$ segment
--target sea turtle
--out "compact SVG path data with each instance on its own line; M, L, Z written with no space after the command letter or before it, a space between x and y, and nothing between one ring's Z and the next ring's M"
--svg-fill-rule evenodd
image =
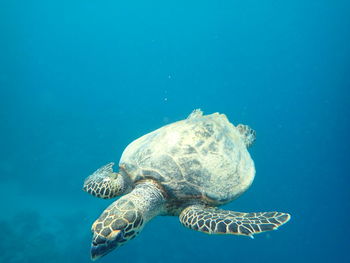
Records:
M87 178L84 183L83 190L97 197L106 199L124 195L111 204L92 225L92 235L91 258L95 260L132 239L141 231L146 223L157 215L170 215L179 216L181 224L188 228L210 234L232 234L250 236L254 234L275 229L289 220L290 214L278 212L262 212L246 213L223 210L216 207L232 201L246 191L253 181L255 174L254 164L247 149L255 140L255 131L245 125L240 124L236 126L230 123L224 114L215 113L210 115L205 115L199 110L194 110L188 118L162 127L137 139L126 147L120 160L118 173L113 171L113 162L103 166Z

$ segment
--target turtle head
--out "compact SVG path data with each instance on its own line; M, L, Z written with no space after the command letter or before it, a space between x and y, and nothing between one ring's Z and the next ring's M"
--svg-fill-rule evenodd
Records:
M108 207L93 224L91 229L93 234L91 248L91 259L95 260L107 254L113 250L121 246L131 239L133 239L141 230L143 228L144 222L143 218L141 214L132 202L125 200L121 198Z
M144 182L139 184L128 194L120 198L111 204L92 225L92 232L93 234L91 250L91 258L95 260L105 255L114 249L123 245L138 235L148 221L163 211L165 199L159 187L152 182Z
M119 246L122 242L124 238L124 234L122 230L113 230L109 235L105 236L102 234L98 234L94 232L92 240L91 251L91 258L92 260L96 260L103 256L107 254L111 251Z

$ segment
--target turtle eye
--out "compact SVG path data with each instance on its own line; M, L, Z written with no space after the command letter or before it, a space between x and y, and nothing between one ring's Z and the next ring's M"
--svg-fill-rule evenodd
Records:
M107 241L105 237L98 235L95 239L94 237L92 244L95 246L102 244L108 243L107 242Z
M124 234L122 230L115 230L111 232L106 238L110 240L119 241L123 240L124 236Z

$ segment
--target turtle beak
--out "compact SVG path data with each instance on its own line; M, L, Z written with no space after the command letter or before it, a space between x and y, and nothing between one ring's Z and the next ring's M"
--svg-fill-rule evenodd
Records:
M96 260L102 257L110 251L105 247L100 245L95 246L93 245L92 244L91 251L91 260L95 261Z
M102 257L107 254L111 251L119 246L119 242L123 237L123 231L117 230L112 232L109 236L105 237L101 235L94 233L92 241L91 250L91 259L94 261Z
M101 257L103 256L101 255L98 247L96 246L92 246L91 249L91 260L95 261L96 260L100 258Z
M104 244L92 244L91 249L91 259L94 261L102 257L107 254L113 249L115 248L114 246L112 247L106 243Z

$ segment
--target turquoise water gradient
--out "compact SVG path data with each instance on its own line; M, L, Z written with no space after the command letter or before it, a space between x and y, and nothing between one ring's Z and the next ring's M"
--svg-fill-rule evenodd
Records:
M225 207L237 211L281 211L292 213L292 220L277 231L257 235L254 240L238 236L212 236L185 229L175 217L159 217L149 223L136 239L103 258L98 262L192 262L285 262L350 262L349 250L350 182L349 176L350 56L350 2L325 0L261 1L254 0L238 1L219 0L215 1L143 1L139 0L123 1L40 1L0 0L0 194L1 203L0 224L0 263L39 262L89 262L90 225L111 202L91 197L81 190L84 178L100 166L112 161L117 162L125 146L134 139L163 125L184 118L195 108L201 108L205 113L224 112L234 124L247 123L257 131L257 140L250 151L256 165L257 173L252 187L241 197Z

